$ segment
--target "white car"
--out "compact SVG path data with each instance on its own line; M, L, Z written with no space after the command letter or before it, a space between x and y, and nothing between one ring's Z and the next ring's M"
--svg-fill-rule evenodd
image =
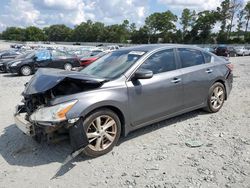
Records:
M246 55L250 55L250 50L247 49L243 46L238 46L240 47L235 47L235 48L237 55L245 56Z
M121 48L117 45L113 45L111 46L107 46L105 50L105 52L111 52L119 49Z

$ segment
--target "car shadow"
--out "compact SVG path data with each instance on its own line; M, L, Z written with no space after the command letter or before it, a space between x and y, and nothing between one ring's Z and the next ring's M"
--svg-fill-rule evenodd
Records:
M18 74L16 74L4 73L3 77L20 77L20 75Z
M64 141L57 144L38 143L34 140L23 133L17 128L15 124L13 124L3 129L3 132L0 136L0 154L9 165L19 166L32 167L51 163L56 162L63 164L68 155L73 151L68 141ZM195 111L191 112L172 118L141 128L132 132L126 137L122 137L119 141L117 145L119 145L129 140L142 135L150 133L164 127L169 126L178 122L184 121L188 119L196 117L196 116L205 114L207 113L200 110ZM72 162L80 162L91 159L86 156L80 155L67 164L61 166L54 176L54 178L61 176L65 174L75 166Z
M204 115L208 113L200 109L194 111L188 112L184 114L173 117L156 123L140 128L128 134L126 137L122 137L119 141L117 145L119 145L118 146L124 142L125 142L136 137L141 136L146 134L151 133L154 131L155 131L164 127L170 126L176 123L184 121L188 119L193 118L199 115Z

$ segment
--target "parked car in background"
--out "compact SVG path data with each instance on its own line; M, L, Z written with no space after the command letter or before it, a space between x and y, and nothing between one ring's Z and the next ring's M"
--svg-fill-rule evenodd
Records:
M250 55L250 50L249 50L243 46L237 46L236 48L235 46L236 52L236 54L241 56Z
M95 50L91 52L87 55L80 58L80 63L82 67L85 67L92 63L98 59L106 54L107 54L107 53L100 50Z
M6 50L1 52L0 53L0 60L7 59L13 59L17 56L21 54L20 52L12 50Z
M61 69L70 70L74 67L80 67L80 63L77 57L69 55L66 53L62 51L57 51L55 50L51 51L47 50L43 50L41 51L35 52L24 59L19 59L7 64L7 71L10 73L16 73L22 75L27 76L34 73L38 68L46 68L44 67L53 68L57 68Z
M219 56L232 57L233 57L237 56L236 49L234 47L230 46L218 46L215 50L215 54Z
M34 53L34 51L27 51L22 54L17 56L13 59L5 59L0 61L0 72L5 73L7 72L7 65L10 64L15 61L21 59L21 60L26 58L27 57L32 53Z
M84 149L84 154L94 157L102 155L112 150L122 135L126 136L129 132L153 123L197 109L204 108L209 112L215 113L221 109L225 100L228 99L232 86L233 77L232 72L232 65L228 61L202 49L185 45L162 45L157 44L137 46L121 49L110 53L97 60L79 72L60 71L52 69L40 69L26 85L23 95L23 104L18 106L14 116L17 126L26 134L38 140L46 139L49 143L68 135L75 152Z
M112 46L107 46L104 50L107 52L111 52L119 49L121 48L117 45L110 45Z
M237 53L235 47L230 46L228 47L229 53L229 57L236 57L237 55Z
M214 53L215 55L215 48L211 47L205 47L204 50L208 52Z

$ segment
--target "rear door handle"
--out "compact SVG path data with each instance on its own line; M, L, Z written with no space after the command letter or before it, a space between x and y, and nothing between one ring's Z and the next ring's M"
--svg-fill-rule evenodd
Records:
M173 83L177 83L181 82L181 79L179 78L174 78L174 80L173 78L171 82Z
M207 68L206 73L212 73L214 71L212 69L208 69Z

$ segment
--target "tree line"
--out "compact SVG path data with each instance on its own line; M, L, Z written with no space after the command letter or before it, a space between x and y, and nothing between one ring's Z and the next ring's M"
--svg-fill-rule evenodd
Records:
M14 27L8 27L0 34L0 38L5 40L26 41L60 41L83 42L103 42L126 43L134 43L139 44L163 42L168 43L199 43L203 44L208 43L249 43L250 41L249 23L250 17L250 0L244 7L241 0L224 0L216 10L207 10L199 12L187 8L183 9L181 16L179 18L169 10L160 13L158 12L152 14L147 17L143 26L137 28L135 23L131 23L127 20L124 20L121 24L107 25L103 23L89 20L78 25L73 28L68 27L63 24L52 25L41 29L35 26L31 26L26 28ZM220 29L216 32L212 32L216 24L220 24ZM177 29L176 25L181 26ZM232 28L236 28L234 32Z

